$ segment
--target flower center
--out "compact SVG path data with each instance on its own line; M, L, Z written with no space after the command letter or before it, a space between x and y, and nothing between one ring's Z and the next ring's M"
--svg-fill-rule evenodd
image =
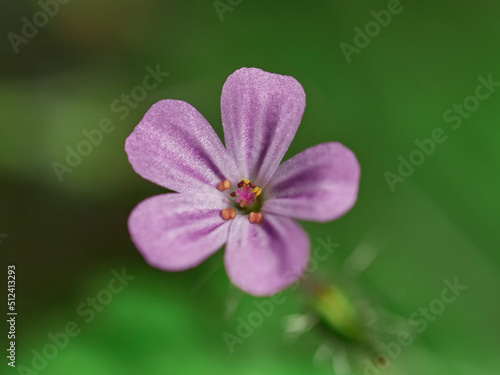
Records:
M237 185L238 189L231 192L230 195L234 199L234 208L222 210L221 214L224 220L234 219L236 212L243 215L248 214L249 220L252 223L258 223L262 222L262 214L259 212L262 205L262 196L261 198L262 189L250 181L242 178L241 180ZM225 191L230 189L232 184L227 180L222 180L217 187L220 191Z
M248 180L242 179L238 184L238 189L230 194L233 197L237 197L236 202L239 203L240 208L243 208L247 206L251 206L256 201L257 197L261 194L262 190L254 184Z

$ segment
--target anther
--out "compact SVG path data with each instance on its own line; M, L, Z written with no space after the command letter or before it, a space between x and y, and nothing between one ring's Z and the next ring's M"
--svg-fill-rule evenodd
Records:
M229 189L230 187L230 183L227 179L218 183L217 187L219 191L224 191Z
M232 197L236 197L236 194L238 194L234 191L230 193L231 198Z
M236 214L235 210L234 208L230 208L228 209L224 209L221 211L221 215L224 220L234 219Z
M244 185L244 181L240 181L237 186L240 188Z
M252 187L252 189L256 187L256 185L254 183L250 182L249 185L251 189Z
M257 224L262 222L263 218L262 214L258 212L250 212L249 217L249 219L250 223L254 223Z
M260 195L262 191L262 189L258 187L255 187L252 191L253 194L254 192L256 196Z

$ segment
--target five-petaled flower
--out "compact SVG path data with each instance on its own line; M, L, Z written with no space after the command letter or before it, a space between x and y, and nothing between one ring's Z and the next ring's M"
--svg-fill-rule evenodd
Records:
M280 164L297 130L305 108L305 94L301 85L292 77L269 73L255 68L242 68L230 75L224 85L221 98L221 110L225 147L205 118L190 104L177 100L163 100L153 105L126 140L125 149L132 167L140 176L159 185L177 192L153 196L138 204L129 217L128 226L133 241L148 263L157 268L170 271L186 270L201 263L225 244L224 262L229 277L234 284L248 293L259 296L274 294L297 281L305 270L308 261L310 247L308 235L293 219L323 222L338 218L351 209L357 198L360 174L360 168L354 153L339 143L328 142L311 147Z

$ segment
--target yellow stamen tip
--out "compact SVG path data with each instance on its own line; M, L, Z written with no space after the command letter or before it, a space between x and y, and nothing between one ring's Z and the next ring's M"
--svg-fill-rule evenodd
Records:
M254 192L256 196L260 195L262 191L263 190L259 187L255 187L252 191L253 194Z

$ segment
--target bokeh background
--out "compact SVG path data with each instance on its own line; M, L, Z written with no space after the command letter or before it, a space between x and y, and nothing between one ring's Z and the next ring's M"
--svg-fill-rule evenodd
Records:
M468 286L381 374L493 374L498 372L500 258L499 247L500 92L495 91L455 130L442 118L445 111L474 93L480 76L500 82L500 3L493 1L401 1L401 11L348 63L339 45L343 42L354 45L355 27L363 28L373 17L369 12L387 9L387 1L223 1L216 3L227 11L218 13L212 1L109 0L71 1L60 5L55 15L15 52L7 34L22 35L23 17L29 20L43 8L36 1L3 1L1 14L0 153L0 255L4 274L11 263L17 268L17 369L10 369L4 356L0 373L22 373L20 364L40 374L294 374L367 374L358 350L336 339L328 329L315 327L294 340L284 340L286 317L311 311L305 292L286 290L283 303L230 353L222 335L236 332L239 322L255 311L254 298L231 288L222 264L222 250L195 269L180 273L166 273L148 266L131 243L126 225L129 212L142 199L165 191L133 173L123 149L124 140L152 104L163 98L183 99L195 106L222 136L219 103L222 85L229 74L243 65L294 76L305 88L307 105L302 124L285 158L323 141L340 141L355 152L363 169L358 202L352 211L339 220L324 224L304 223L313 247L328 237L339 245L334 254L319 264L316 273L328 283L341 282L347 290L355 290L353 304L362 310L368 300L375 311L391 316L380 325L389 333L402 322L440 296L447 279ZM449 137L392 192L383 174L387 171L397 173L400 154L405 158L416 148L414 140L428 138L435 128L442 128ZM84 138L82 131L97 128L103 118L111 119L116 128L60 182L52 167L54 161L64 163L67 145L73 148ZM77 308L108 286L113 270L123 271L135 277L87 324ZM135 101L124 119L110 106L143 82L147 67L157 67L170 74L141 101ZM72 320L82 331L36 371L31 361L50 342L49 333L57 334ZM1 340L4 354L8 343L6 326Z

